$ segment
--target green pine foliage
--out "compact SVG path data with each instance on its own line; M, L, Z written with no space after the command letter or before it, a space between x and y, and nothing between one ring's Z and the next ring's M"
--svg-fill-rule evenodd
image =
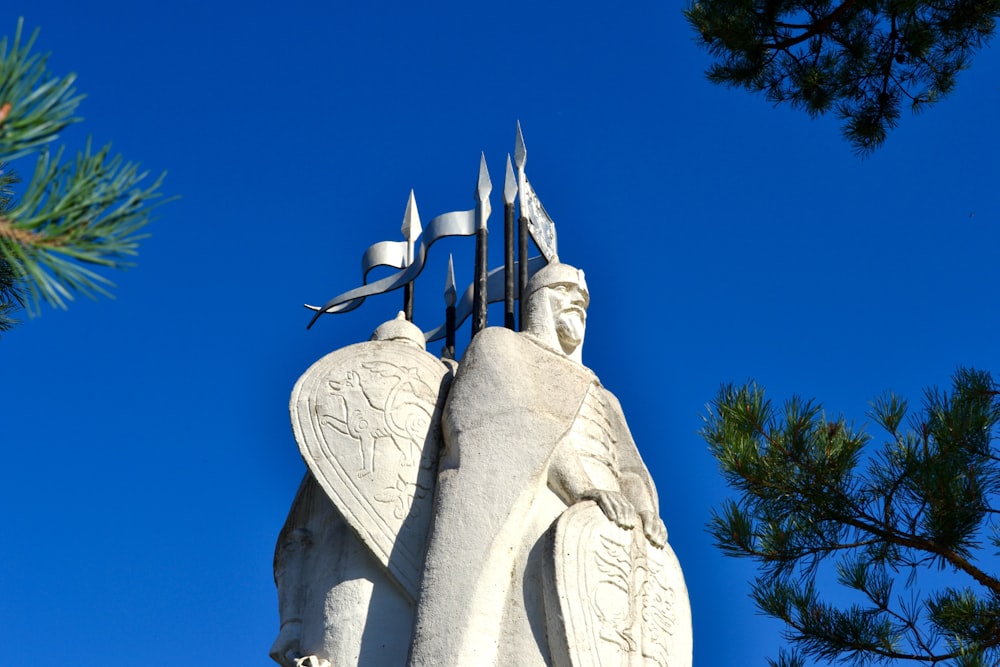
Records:
M814 116L833 111L843 120L843 133L860 154L868 153L884 143L888 132L897 125L903 106L917 112L941 99L954 89L958 73L969 65L974 54L985 45L994 32L1000 12L1000 0L842 0L833 4L828 0L695 0L684 14L715 61L706 73L710 81L762 93L771 103L787 103Z
M10 263L0 257L0 332L6 331L17 323L14 313L24 307L24 294L16 272ZM18 181L17 176L0 166L0 219L5 218L14 197L12 186Z
M80 120L75 111L83 98L74 89L75 76L55 77L47 70L46 57L30 53L38 32L24 41L21 20L12 40L0 39L0 332L17 323L12 314L26 306L30 315L38 313L42 302L63 309L76 294L108 296L113 283L98 270L129 267L153 210L160 201L162 177L151 180L138 166L110 153L110 145L95 151L90 142L73 160L63 161L64 149L48 150L64 128ZM9 166L12 161L32 155L37 157L32 176L19 198L14 189L20 178Z
M890 393L872 402L869 416L885 433L882 444L841 418L829 419L817 403L792 397L779 411L756 384L723 387L710 406L702 433L735 495L714 512L709 527L718 547L727 555L752 559L760 569L750 593L760 611L785 623L790 648L768 663L773 667L804 667L806 658L841 664L860 665L898 663L959 667L1000 665L1000 527L997 522L1000 487L1000 453L993 444L1000 418L1000 389L988 373L959 369L950 391L927 390L921 410L910 412L904 400Z

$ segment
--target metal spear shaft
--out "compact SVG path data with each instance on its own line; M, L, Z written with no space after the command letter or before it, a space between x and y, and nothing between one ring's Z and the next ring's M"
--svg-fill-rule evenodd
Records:
M487 221L491 211L489 195L492 190L492 185L486 165L485 155L481 153L481 162L478 183L475 196L477 204L476 209L476 238L475 271L473 302L473 314L472 337L487 326L488 284L488 236Z
M455 359L456 308L455 306L457 293L454 274L453 259L451 254L449 254L448 270L444 295L446 304L446 341L442 356L449 359Z
M514 160L517 167L518 190L522 193L519 219L518 224L518 252L519 284L518 294L519 308L519 330L524 330L527 311L528 253L528 221L523 199L525 174L526 150L519 121L518 120L516 131Z
M405 318L409 321L413 322L413 298L414 294L413 289L413 283L412 281L405 284L403 290L403 310Z
M504 192L504 233L505 307L504 324L507 329L515 330L514 302L516 297L515 288L515 197L517 190L517 184L511 162L510 153L507 156Z
M401 230L407 243L406 266L410 266L414 259L414 251L415 243L422 231L419 215L416 207L414 193L411 188L406 211L403 221ZM404 285L403 295L403 309L405 318L409 321L413 322L414 282L410 281Z

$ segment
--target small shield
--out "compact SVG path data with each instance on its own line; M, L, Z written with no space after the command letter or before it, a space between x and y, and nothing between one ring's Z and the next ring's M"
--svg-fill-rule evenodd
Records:
M546 622L553 664L557 667L691 667L693 645L689 599L680 566L669 544L660 549L649 544L639 526L631 530L622 529L607 519L595 503L589 501L576 504L565 511L549 531L550 550L545 569Z
M405 342L389 340L355 344L330 353L311 366L296 383L290 402L291 419L296 441L308 468L354 531L413 601L418 595L430 520L440 440L440 416L449 377L448 368L433 356Z

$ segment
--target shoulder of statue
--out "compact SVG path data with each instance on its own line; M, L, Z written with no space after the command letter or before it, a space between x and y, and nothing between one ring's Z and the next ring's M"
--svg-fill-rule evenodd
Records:
M504 327L489 327L479 332L471 341L461 361L463 365L474 359L486 356L494 356L498 354L512 354L525 343L522 335Z
M574 360L547 345L545 341L529 333L522 332L517 335L528 349L532 350L533 354L540 355L536 359L546 358L569 369L572 374L594 384L599 388L603 388L599 379L594 371L582 363Z
M622 410L620 402L614 393L602 385L599 384L607 400L617 411L621 412Z
M513 373L520 364L535 364L544 359L565 367L571 375L591 382L603 388L598 377L589 367L568 358L547 346L541 340L525 332L518 332L502 327L490 327L479 332L471 342L462 358L459 369L484 366Z
M470 348L477 345L484 345L499 344L503 341L512 341L521 339L521 334L505 327L494 326L485 328L477 334L470 344Z

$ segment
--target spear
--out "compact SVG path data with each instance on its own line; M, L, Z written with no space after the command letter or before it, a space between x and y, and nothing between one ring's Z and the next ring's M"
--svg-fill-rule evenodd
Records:
M445 347L442 353L442 358L454 359L455 353L456 305L457 292L456 288L452 255L449 253L449 259L444 296L446 304L446 342Z
M505 325L508 329L515 330L514 302L515 298L515 255L514 238L515 218L514 205L517 185L511 162L510 153L507 156L504 192L504 247L505 291L504 295L505 309Z
M518 236L519 282L518 294L519 306L519 320L520 330L524 329L527 308L525 295L528 279L528 243L527 212L524 200L524 190L526 155L526 150L519 121L517 121L514 158L517 169L517 184L518 190L521 195L520 208L520 214L518 222Z
M481 161L477 188L475 194L476 204L476 242L475 265L474 300L472 331L472 337L487 326L487 308L488 268L487 264L488 236L487 221L491 211L489 196L492 190L492 186L486 164L485 155L481 153Z
M413 264L415 243L422 231L421 223L415 202L414 192L411 190L401 229L407 244L406 251L406 266ZM414 283L412 280L404 285L403 308L406 319L413 322Z

